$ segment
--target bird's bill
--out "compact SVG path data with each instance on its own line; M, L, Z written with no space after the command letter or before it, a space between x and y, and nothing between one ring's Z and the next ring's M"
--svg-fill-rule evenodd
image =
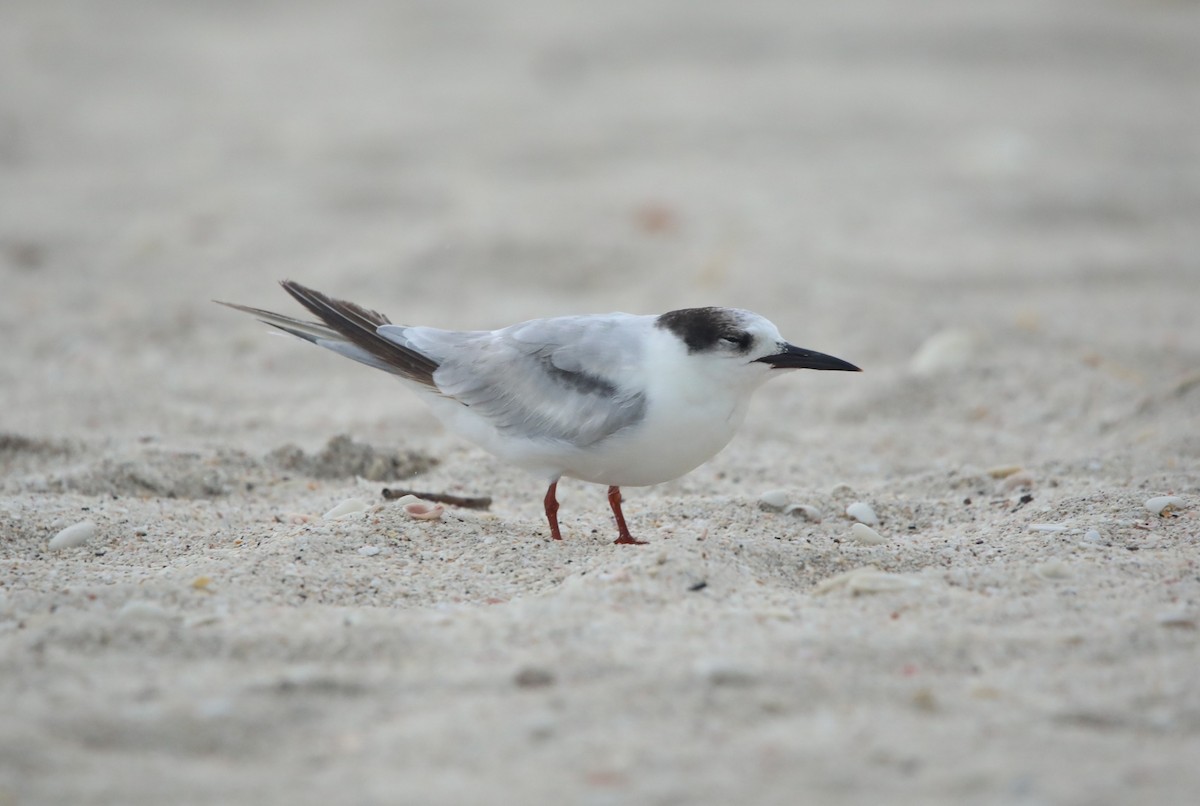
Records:
M779 352L756 360L765 363L776 369L801 369L851 371L862 371L859 367L843 360L829 355L797 347L786 343Z

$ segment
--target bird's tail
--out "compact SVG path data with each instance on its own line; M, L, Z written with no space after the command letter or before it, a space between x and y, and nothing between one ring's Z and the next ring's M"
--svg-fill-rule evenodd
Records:
M222 305L251 314L265 323L300 338L349 358L435 389L432 376L439 364L426 355L382 336L376 329L391 322L386 316L348 301L337 300L293 281L286 280L281 282L283 288L322 322L309 322L265 310L237 304L217 301Z

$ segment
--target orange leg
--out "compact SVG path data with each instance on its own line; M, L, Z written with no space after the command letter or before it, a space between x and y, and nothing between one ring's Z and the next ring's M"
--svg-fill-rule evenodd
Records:
M646 544L646 541L638 540L632 537L624 519L621 507L621 495L619 487L615 486L610 486L608 490L608 499L617 523L619 534L615 544L628 544L639 545Z
M550 527L552 539L557 540L562 540L557 516L559 505L556 496L557 479L550 485L544 500L545 512Z

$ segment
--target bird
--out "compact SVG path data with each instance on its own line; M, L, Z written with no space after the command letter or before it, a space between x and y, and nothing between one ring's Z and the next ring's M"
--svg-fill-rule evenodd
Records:
M773 376L795 369L862 371L850 362L790 344L768 319L747 310L725 307L684 308L657 315L618 313L563 316L530 320L496 330L462 331L394 324L384 315L352 302L336 299L292 280L283 280L281 287L319 321L308 321L244 305L217 301L299 338L395 376L420 396L443 425L505 462L540 477L549 485L543 502L552 540L561 540L556 486L563 477L604 485L617 528L616 544L645 544L632 536L623 515L621 487L655 485L687 474L724 449L743 422L752 393Z

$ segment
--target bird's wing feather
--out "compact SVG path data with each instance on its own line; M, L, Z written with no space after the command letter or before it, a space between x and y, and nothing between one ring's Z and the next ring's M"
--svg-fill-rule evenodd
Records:
M439 363L432 379L441 393L466 405L504 434L565 442L580 448L597 443L639 420L645 410L646 398L638 386L618 379L638 378L642 351L634 333L617 328L617 322L626 322L625 316L582 316L530 321L497 331L458 332L422 327L381 326L378 334Z

